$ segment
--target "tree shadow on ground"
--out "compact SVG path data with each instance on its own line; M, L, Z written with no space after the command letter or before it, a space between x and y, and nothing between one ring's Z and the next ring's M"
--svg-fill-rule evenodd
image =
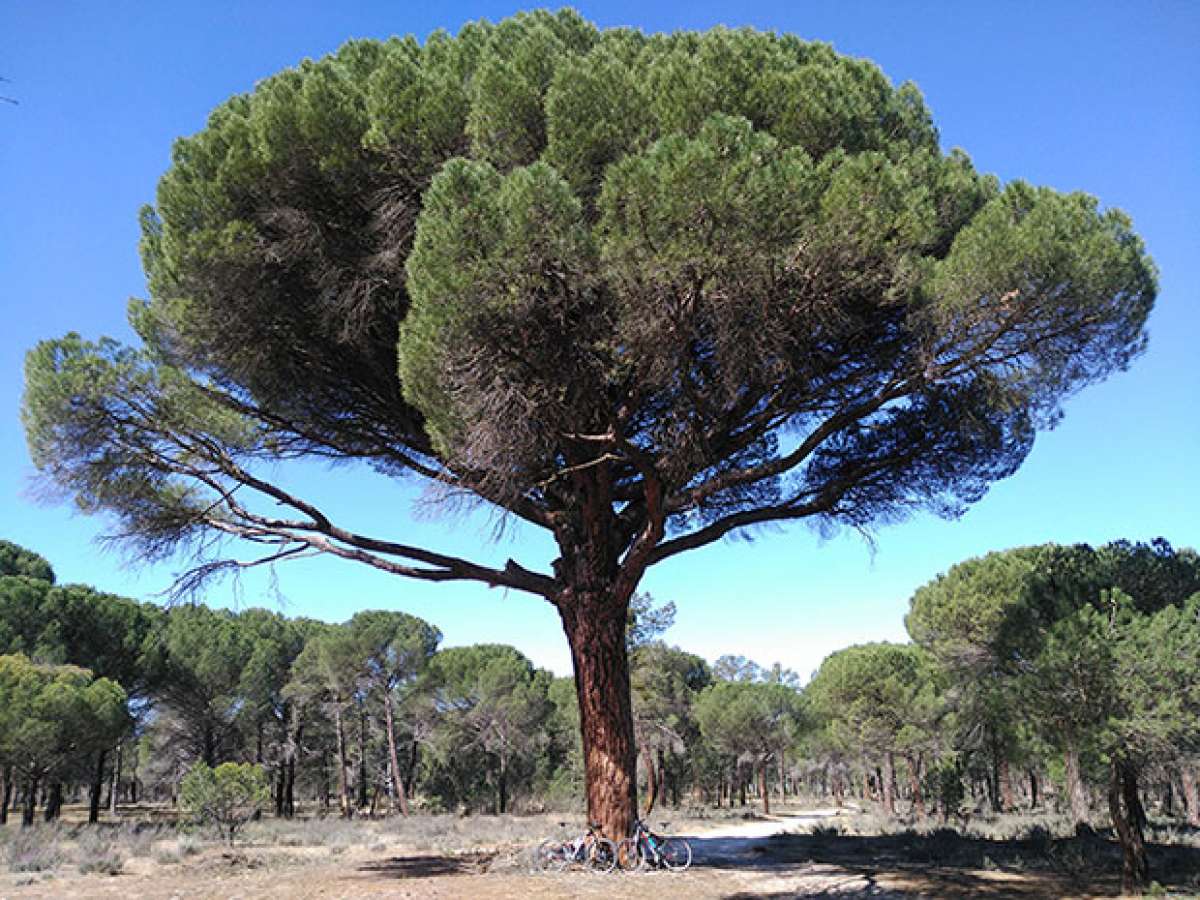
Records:
M476 853L452 856L429 854L415 856L393 857L386 860L361 865L358 870L362 873L385 877L403 878L463 875L476 875L487 871L496 854L492 853Z
M774 873L789 881L779 891L732 893L729 900L768 897L896 896L979 897L1011 899L1120 896L1121 850L1108 834L1055 839L1045 833L1021 840L996 840L962 835L950 828L927 833L905 832L889 835L786 834L764 839L725 837L689 837L696 867ZM1192 893L1200 886L1200 848L1150 843L1148 849L1152 879L1168 890Z

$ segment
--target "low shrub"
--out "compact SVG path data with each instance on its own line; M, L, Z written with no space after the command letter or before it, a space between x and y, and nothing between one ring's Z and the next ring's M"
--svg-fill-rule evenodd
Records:
M215 827L232 847L237 832L260 812L269 800L270 790L266 776L260 766L249 764L225 763L213 768L201 762L193 766L183 778L180 788L180 803L182 808L194 821Z
M5 848L9 871L18 873L39 872L53 872L67 861L67 854L63 845L63 838L61 829L55 826L37 826L18 830L12 835Z

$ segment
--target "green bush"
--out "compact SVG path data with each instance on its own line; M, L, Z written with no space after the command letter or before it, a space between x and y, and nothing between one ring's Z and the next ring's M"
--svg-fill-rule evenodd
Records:
M239 829L259 812L269 799L269 785L261 767L250 764L225 763L213 768L201 762L191 768L181 783L180 804L185 813L198 823L214 826L232 846Z

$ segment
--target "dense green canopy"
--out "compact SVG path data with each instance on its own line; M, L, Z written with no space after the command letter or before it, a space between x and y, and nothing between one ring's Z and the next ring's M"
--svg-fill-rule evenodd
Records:
M39 555L10 541L0 540L0 576L20 576L54 583L55 575L49 562Z
M271 541L290 523L219 492L232 482L251 485L254 460L305 453L366 459L389 473L411 468L468 489L557 532L573 501L563 473L603 460L613 468L619 551L635 541L657 491L674 530L693 534L644 553L653 560L761 521L815 514L862 524L925 502L951 510L1014 469L1067 394L1125 364L1139 351L1154 290L1153 269L1121 213L1099 211L1095 199L977 175L963 152L942 153L928 113L912 84L894 88L874 65L789 36L735 29L648 36L626 29L598 31L571 12L531 13L428 38L351 42L332 56L275 75L216 109L204 130L177 143L155 205L143 214L143 251L152 296L130 307L144 350L65 337L31 353L24 419L36 465L88 509L116 511L123 534L160 553L202 538L205 528ZM550 583L476 568L466 574L429 553L415 562L545 593ZM334 533L301 504L291 504L355 558L397 550Z

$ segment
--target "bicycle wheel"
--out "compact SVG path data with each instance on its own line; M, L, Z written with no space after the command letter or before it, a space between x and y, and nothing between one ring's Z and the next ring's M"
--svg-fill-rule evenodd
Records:
M645 861L640 850L639 843L633 838L625 838L616 845L616 860L619 867L624 871L633 871L643 868Z
M570 858L564 844L560 841L549 839L542 842L536 849L534 860L536 869L543 871L561 871L569 864Z
M617 846L611 841L604 838L596 838L589 850L588 857L588 864L592 871L602 873L611 872L617 864Z
M660 846L660 858L662 863L667 869L681 871L686 869L690 866L692 859L692 850L687 841L680 838L665 838Z

